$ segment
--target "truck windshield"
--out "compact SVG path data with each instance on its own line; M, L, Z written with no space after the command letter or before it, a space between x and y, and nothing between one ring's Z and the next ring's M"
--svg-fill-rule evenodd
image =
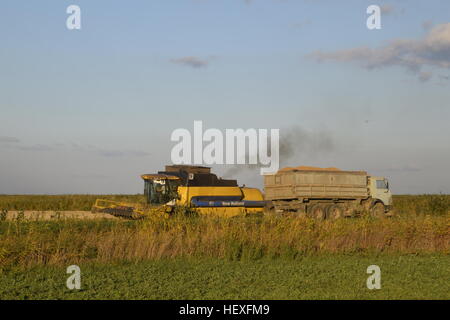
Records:
M387 184L388 183L384 180L376 180L376 183L377 189L388 189Z

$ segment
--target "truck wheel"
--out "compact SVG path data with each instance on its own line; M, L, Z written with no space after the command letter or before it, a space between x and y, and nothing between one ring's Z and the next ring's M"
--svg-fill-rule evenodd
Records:
M341 218L344 216L344 211L342 207L340 205L336 204L331 204L333 205L327 206L327 210L326 215L327 213L327 219L333 219L333 220Z
M380 218L385 217L385 208L383 204L379 202L378 202L372 207L370 212L372 217L375 217Z
M326 211L324 206L320 204L314 204L308 211L308 216L318 220L324 220L326 217Z

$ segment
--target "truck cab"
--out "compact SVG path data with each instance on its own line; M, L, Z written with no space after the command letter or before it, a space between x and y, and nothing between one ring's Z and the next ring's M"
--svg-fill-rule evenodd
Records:
M388 180L384 177L380 177L370 176L369 179L369 187L370 195L374 201L374 204L378 203L382 203L384 206L386 212L391 208L392 204L392 194L389 188Z

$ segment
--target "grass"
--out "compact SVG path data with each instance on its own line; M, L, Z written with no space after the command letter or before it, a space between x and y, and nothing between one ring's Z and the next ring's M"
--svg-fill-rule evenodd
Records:
M0 277L0 299L7 299L450 299L449 256L432 254L434 255L379 255L367 256L331 255L311 256L294 259L263 259L256 261L230 261L218 259L167 259L134 263L94 264L90 263L81 265L81 290L68 290L65 285L68 275L64 266L42 266L34 267L25 272L21 270L11 270ZM381 268L381 290L370 290L366 288L367 267L374 264Z

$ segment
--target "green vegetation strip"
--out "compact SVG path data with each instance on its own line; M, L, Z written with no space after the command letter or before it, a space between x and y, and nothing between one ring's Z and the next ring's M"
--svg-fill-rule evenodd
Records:
M372 256L346 255L329 255L304 257L300 259L264 259L256 261L227 261L219 259L207 259L203 260L183 259L149 261L134 263L94 264L90 263L81 265L81 290L69 290L66 286L67 274L64 266L41 266L26 270L16 269L0 274L0 299L450 299L449 255L376 255ZM381 289L369 290L366 285L368 265L378 265L381 269Z

